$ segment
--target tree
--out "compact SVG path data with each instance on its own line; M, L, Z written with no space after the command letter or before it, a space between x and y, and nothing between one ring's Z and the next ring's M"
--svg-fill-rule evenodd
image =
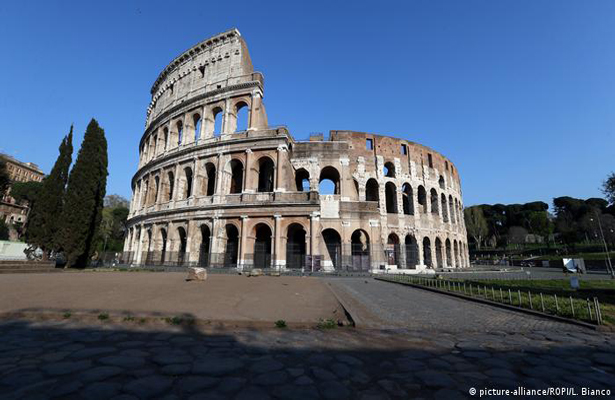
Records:
M466 227L468 233L474 240L478 249L480 249L483 238L487 235L488 231L488 227L482 210L480 206L475 206L464 209L464 215Z
M112 208L123 207L128 208L129 206L129 201L125 198L121 196L116 194L111 194L113 195L109 195L104 198L104 207L108 207Z
M615 172L612 172L603 183L602 187L602 191L611 205L615 204Z
M4 159L0 158L0 200L2 197L8 189L9 186L11 181L9 177L8 172L6 166L6 162Z
M93 251L94 238L98 233L98 229L102 219L103 200L105 195L106 187L108 161L107 154L107 143L104 132L95 119L92 119L87 127L82 144L75 163L70 173L65 200L61 233L62 243L67 260L67 267L83 267L87 265Z
M34 181L30 181L26 182L14 182L11 188L10 196L14 198L17 203L22 204L28 204L31 210L37 197L40 193L43 185L42 182Z
M110 195L105 197L102 221L99 228L99 232L96 241L95 249L100 252L110 251L115 252L122 251L127 218L129 210L127 206L129 201L118 195Z
M69 168L72 161L72 154L73 150L72 141L73 127L71 127L68 135L64 137L59 147L59 155L49 175L43 179L36 200L31 206L26 226L26 241L30 244L40 247L43 252L43 258L46 259L52 251L57 251L61 246L59 238L59 232L61 221L66 185L68 180Z
M5 220L0 219L0 240L8 240L9 238L9 228L5 222L3 221Z

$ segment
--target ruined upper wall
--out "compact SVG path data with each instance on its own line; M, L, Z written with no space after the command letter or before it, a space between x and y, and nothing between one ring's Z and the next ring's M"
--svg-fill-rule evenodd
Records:
M235 29L231 29L201 42L187 50L173 60L160 74L151 88L152 98L147 110L147 125L158 116L173 107L182 103L191 98L207 92L223 91L225 87L248 82L259 81L262 90L263 79L261 74L253 74L253 68L247 46L239 31Z

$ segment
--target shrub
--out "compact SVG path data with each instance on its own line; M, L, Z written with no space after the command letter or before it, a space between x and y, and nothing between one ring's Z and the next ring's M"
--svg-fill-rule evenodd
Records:
M286 321L282 320L279 320L275 322L275 326L278 328L286 328L287 326Z

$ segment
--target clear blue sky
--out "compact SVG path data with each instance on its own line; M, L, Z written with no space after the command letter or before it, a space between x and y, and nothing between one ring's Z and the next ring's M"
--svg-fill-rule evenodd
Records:
M526 202L566 195L583 198L600 195L599 185L615 165L615 1L490 1L344 1L267 1L210 2L128 1L91 2L17 1L0 3L0 151L37 164L49 173L61 139L75 123L77 149L89 119L94 116L107 132L110 166L107 193L130 196L130 179L136 170L138 141L142 135L150 87L165 65L183 50L209 36L236 26L246 39L255 68L265 74L265 98L270 124L287 124L296 138L333 129L357 130L397 136L425 144L450 157L461 173L465 204Z

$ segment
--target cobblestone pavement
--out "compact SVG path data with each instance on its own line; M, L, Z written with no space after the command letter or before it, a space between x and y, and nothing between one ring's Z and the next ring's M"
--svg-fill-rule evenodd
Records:
M490 332L446 333L435 331L337 329L323 330L250 329L220 330L170 326L154 329L136 324L113 325L104 322L90 326L75 322L20 322L0 323L0 393L3 399L83 398L88 399L186 398L193 399L334 399L465 398L471 388L517 388L576 387L581 394L581 387L613 390L615 379L615 352L613 336L590 332L573 331L569 332L535 331L520 333Z
M585 331L589 329L526 314L495 307L407 286L365 278L332 278L326 280L342 300L347 301L354 314L365 327L409 328L415 330L436 330L442 332L467 332L471 331L482 332L494 331L511 332L525 332L533 330L570 331Z

